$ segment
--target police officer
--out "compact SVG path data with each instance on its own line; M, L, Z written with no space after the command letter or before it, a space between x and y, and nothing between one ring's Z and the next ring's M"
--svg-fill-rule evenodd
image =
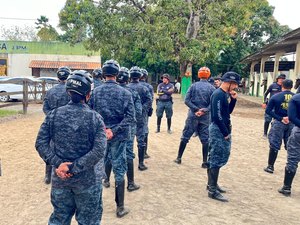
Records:
M288 110L288 117L289 121L295 125L292 131L287 144L287 163L285 169L285 173L283 187L277 191L280 191L278 192L286 196L290 196L291 194L291 186L295 175L297 170L298 164L300 160L300 94L295 94L292 98L289 103Z
M226 165L229 158L231 146L231 129L230 114L232 113L236 103L237 94L234 90L240 82L240 77L237 73L233 72L226 72L222 77L222 83L220 88L216 89L212 95L210 103L211 109L211 123L209 127L209 142L210 148L208 164L209 167L208 172L208 197L217 200L225 202L228 201L221 193L218 184L219 171L222 166ZM231 97L228 100L228 94Z
M66 80L72 71L67 67L60 67L57 72L57 76L59 80L59 84L56 85L46 92L45 99L44 97L43 104L43 111L46 115L47 114L52 110L61 106L63 106L67 104L70 100L70 98L66 91ZM52 168L50 165L46 165L45 172L45 176L44 181L47 185L51 183L51 174Z
M222 82L220 77L216 77L215 79L214 77L214 86L216 89L220 87L221 83Z
M147 170L147 168L144 163L144 157L146 144L145 141L145 135L147 128L146 129L149 110L151 108L152 102L151 95L148 89L138 81L142 75L142 72L140 68L136 66L135 66L130 69L129 74L130 72L131 83L127 86L138 93L140 97L142 105L142 118L137 120L137 133L136 131L137 136L138 154L139 162L138 169L141 171Z
M272 96L270 99L266 109L266 113L274 119L272 123L270 131L268 136L269 140L270 146L268 161L268 166L264 170L269 173L274 173L274 165L283 140L285 148L292 129L294 125L289 122L287 113L288 105L290 100L294 94L291 90L293 86L293 80L287 79L282 82L282 92Z
M101 85L94 89L93 94L94 103L93 101L94 110L100 113L104 120L108 132L112 134L112 137L108 140L107 151L105 158L105 163L111 163L113 171L115 175L115 199L117 206L116 213L117 217L124 217L129 211L124 206L124 191L125 187L124 176L127 170L126 153L126 144L130 137L130 127L135 121L135 112L131 93L118 85L116 79L120 69L118 62L114 60L108 60L103 64L102 71L106 81Z
M171 128L171 120L173 113L173 106L172 95L174 91L174 85L170 83L170 75L168 74L163 74L163 82L158 85L157 90L158 97L157 102L157 107L156 111L157 119L157 128L156 133L160 132L161 121L163 116L163 112L165 111L167 120L168 132L170 134L172 133Z
M106 140L105 127L101 116L86 105L90 95L92 80L82 71L74 71L68 78L66 86L68 92L71 97L71 101L66 105L49 112L39 131L35 146L40 156L47 164L52 165L55 169L52 176L51 201L54 208L49 220L49 224L70 224L72 218L75 213L78 224L100 224L102 213L102 190L101 181L104 170L103 159L106 147Z
M92 75L93 76L94 88L95 88L101 85L102 83L103 85L102 78L103 80L102 69L100 68L93 70Z
M185 99L185 103L189 108L188 116L185 122L185 127L184 127L179 147L177 159L174 161L178 164L181 164L181 159L187 144L194 132L197 134L202 144L202 153L203 157L202 168L207 168L208 145L209 131L208 133L209 122L209 118L210 114L209 112L210 98L215 89L208 81L208 79L210 76L210 71L208 67L201 67L198 72L198 77L200 80L192 85L189 89L186 95Z
M145 151L144 158L146 159L151 157L147 154L148 146L148 142L149 126L148 128L149 117L151 117L153 112L152 103L153 103L154 93L153 86L146 82L148 78L148 71L145 69L141 69L142 75L140 79L140 83L146 87L147 87L150 93L152 101L151 104L151 106L148 112L147 123L145 135Z
M281 86L284 79L286 79L286 75L282 74L281 74L277 76L276 81L269 86L267 90L264 94L264 101L261 108L266 109L267 103L268 103L268 99L267 97L270 93L270 98L275 94L281 92ZM268 132L269 126L272 120L272 118L269 114L265 113L264 131L264 136L266 139Z
M136 134L136 122L133 122L130 128L131 132L130 139L127 141L126 146L127 169L127 177L128 183L127 190L131 192L137 190L141 187L139 185L135 184L134 179L134 164L133 160L135 157L135 155L133 151L134 142L134 138ZM135 112L135 113L137 120L142 118L142 106L140 98L137 92L131 89L127 86L127 84L129 80L129 72L128 68L124 67L121 67L119 73L117 77L117 81L121 87L122 87L131 92L134 104ZM103 183L103 184L106 188L110 187L109 179L111 171L111 165L112 164L108 163L105 165L105 169L107 177Z

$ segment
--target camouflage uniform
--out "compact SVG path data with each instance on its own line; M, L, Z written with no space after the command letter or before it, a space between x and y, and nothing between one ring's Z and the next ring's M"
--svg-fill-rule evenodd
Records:
M140 80L140 83L146 87L149 91L151 96L151 106L149 110L153 110L152 107L152 105L154 97L154 91L152 85L151 85L143 80ZM146 136L149 132L148 123L149 119L149 115L147 118L146 116L146 125L147 123L145 134L146 132Z
M94 84L94 88L95 88L103 84L103 83L100 79L96 79L94 78L93 80Z
M100 113L104 120L106 127L112 130L113 134L113 139L108 141L107 152L105 159L105 163L111 162L113 171L114 171L116 183L120 183L124 181L124 175L127 169L126 160L126 143L130 138L130 127L135 121L135 114L133 102L131 93L118 85L115 81L106 81L105 83L93 90L93 95L94 99L93 102L94 110Z
M147 88L145 87L137 81L138 82L132 82L129 84L128 85L129 88L135 91L139 94L141 100L142 106L142 116L141 118L137 118L137 136L138 148L143 148L145 147L145 143L144 141L145 135L147 128L146 129L147 123L146 125L148 114L148 112L151 107L151 95Z
M133 100L135 110L135 114L138 121L138 118L142 118L142 104L139 96L137 92L128 87L127 85L123 83L124 84L120 84L120 86L131 92ZM136 134L136 122L134 122L131 126L131 132L130 139L127 141L126 146L126 154L127 160L131 160L135 158L135 155L133 151L134 146L134 138Z
M210 114L209 112L210 98L215 88L206 81L208 80L201 80L193 84L189 89L186 95L185 99L185 103L189 108L188 116L186 120L184 129L182 135L181 140L188 144L190 138L194 132L197 132L199 138L202 144L207 144L209 136L208 131L209 122L210 118L209 119ZM206 112L202 117L197 117L194 113L200 109L202 109Z
M63 106L67 104L70 100L70 96L67 94L66 90L65 83L61 82L60 83L54 86L54 87L47 91L47 92L44 99L43 106L43 112L46 114L50 112L52 110L61 106Z
M46 92L45 99L44 97L43 104L43 111L46 115L47 114L52 110L59 107L66 105L70 101L70 97L67 92L66 90L66 86L64 82L60 82L60 83L56 85ZM51 166L46 164L45 173L45 183L48 184L51 182L51 174L52 168Z
M66 105L52 111L48 114L39 131L35 146L42 159L48 164L58 168L61 163L66 162L72 162L69 172L73 174L73 176L65 180L58 177L53 170L52 179L51 200L54 210L49 220L49 224L70 224L72 216L74 215L76 208L76 219L79 224L100 224L102 213L102 191L101 180L104 175L104 166L102 160L105 154L106 144L106 137L103 120L99 114L90 110L88 106L84 104L71 102Z

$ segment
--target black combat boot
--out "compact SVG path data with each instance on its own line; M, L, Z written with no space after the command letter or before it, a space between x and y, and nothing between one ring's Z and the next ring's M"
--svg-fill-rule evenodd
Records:
M151 157L147 154L148 146L148 133L146 133L145 136L144 143L145 141L145 146L144 159L147 159Z
M134 183L134 164L133 160L127 160L127 176L128 184L127 189L129 192L137 190L141 187L140 186Z
M264 135L262 136L267 137L269 126L270 122L265 122L264 125Z
M167 118L167 124L168 128L167 132L170 134L172 134L171 127L171 123L172 119L171 118Z
M209 143L205 143L207 144L202 144L202 149L203 161L201 167L203 168L207 168L207 162L209 147Z
M161 117L157 117L157 128L156 133L159 133L160 131L161 122L162 118Z
M269 173L273 173L274 171L274 164L277 158L278 152L276 149L270 148L269 152L268 165L265 169L264 167L264 171Z
M209 184L208 197L216 200L224 202L228 202L228 199L223 196L217 189L217 185L219 173L219 169L221 168L210 168L209 171Z
M124 203L125 187L125 181L123 180L122 182L118 183L116 181L115 186L115 199L117 206L116 214L118 218L120 218L128 214L129 212L129 210L124 207Z
M142 171L149 169L145 166L144 161L144 148L146 147L143 147L139 146L138 149L138 153L139 163L138 168L141 172Z
M47 165L46 163L45 172L45 176L44 180L45 184L50 184L51 182L52 167L51 165Z
M293 172L289 171L286 167L285 170L284 184L282 188L278 190L278 192L286 196L290 196L291 194L291 186L293 181L294 175L295 177L296 172Z
M211 181L210 182L210 177L209 166L207 165L208 166L207 169L208 182L207 183L206 190L209 190L209 184ZM219 191L221 193L226 193L226 190L222 189L217 183L217 191Z
M178 155L176 159L174 161L175 163L180 164L181 164L181 160L182 156L187 144L186 142L181 141L179 146Z
M109 188L110 186L110 176L112 168L112 164L109 162L110 163L106 163L105 166L106 179L103 181L103 185L105 188Z

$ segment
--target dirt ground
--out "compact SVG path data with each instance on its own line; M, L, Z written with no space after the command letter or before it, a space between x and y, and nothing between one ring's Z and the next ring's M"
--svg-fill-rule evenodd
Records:
M263 112L258 105L240 98L232 117L233 127L233 143L230 161L220 172L219 184L228 190L226 196L230 199L230 203L221 203L207 198L206 184L207 180L206 171L199 166L202 160L201 151L201 145L198 138L191 138L183 157L182 164L177 166L173 161L176 157L181 135L187 112L187 108L177 94L174 105L173 132L170 136L166 131L166 119L162 120L162 131L158 134L154 133L156 121L155 115L151 117L150 122L149 153L152 157L145 161L149 169L143 172L135 171L136 182L141 185L141 190L130 193L126 192L125 201L126 206L131 210L130 215L118 220L115 215L114 188L104 189L103 195L104 210L102 220L103 225L132 224L154 225L182 224L300 224L300 180L299 175L294 178L292 197L288 198L278 194L277 189L282 185L284 169L286 161L286 150L280 151L275 167L275 174L267 174L262 170L266 165L268 153L268 141L262 138L263 122ZM44 163L39 157L34 147L36 135L44 117L40 109L41 105L29 106L29 110L35 109L28 115L0 121L1 134L0 139L0 155L2 167L2 175L0 179L0 225L41 225L46 224L52 211L50 200L50 186L43 183L44 169ZM74 219L73 224L77 224Z

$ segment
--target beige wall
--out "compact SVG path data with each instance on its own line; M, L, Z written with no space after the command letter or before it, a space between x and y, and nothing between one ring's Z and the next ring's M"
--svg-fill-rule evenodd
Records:
M71 55L56 55L34 54L8 54L8 69L7 67L8 76L30 76L32 75L32 71L29 67L30 62L33 60L38 60L57 61L65 61L86 62L101 62L100 56L93 56Z

